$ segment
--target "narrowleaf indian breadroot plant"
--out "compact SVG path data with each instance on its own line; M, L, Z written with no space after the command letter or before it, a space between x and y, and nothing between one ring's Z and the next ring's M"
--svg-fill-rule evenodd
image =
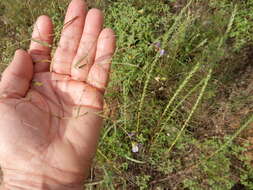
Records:
M93 6L103 9L106 18L105 25L114 29L117 37L117 51L112 61L112 69L111 80L106 95L104 113L100 115L105 120L95 161L91 169L90 176L85 185L85 189L172 189L207 190L211 189L232 190L239 186L245 189L252 189L253 170L245 153L252 144L245 136L244 131L249 130L252 125L252 101L245 100L245 96L252 97L251 88L244 89L251 84L249 77L244 77L246 68L250 72L247 76L253 76L252 58L253 32L253 0L240 2L236 0L187 0L183 1L153 0L140 0L94 1L88 0L89 7ZM57 46L61 30L65 26L61 24L68 1L64 0L39 1L31 0L0 0L0 49L1 69L5 68L15 49L28 47L29 37L35 18L41 14L46 14L52 17L55 26L53 52ZM76 63L76 67L82 67L81 63L84 58L89 61L87 56L83 54L83 58ZM32 39L38 43L48 46L48 44ZM244 92L244 96L240 97L238 91ZM233 109L241 104L242 109ZM35 81L33 85L43 85ZM232 101L231 95L235 96Z

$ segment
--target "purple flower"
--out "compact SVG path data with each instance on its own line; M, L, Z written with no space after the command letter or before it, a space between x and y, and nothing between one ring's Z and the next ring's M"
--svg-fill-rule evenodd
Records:
M167 52L163 49L162 48L159 52L160 56L164 56L166 53Z
M139 152L139 147L137 143L133 142L132 145L132 152L135 153Z
M153 43L154 46L157 52L158 50L160 57L164 56L166 53L167 52L163 49L162 48L161 43L160 42L157 42Z
M131 138L135 136L136 134L136 132L130 132L132 133L128 133L128 136Z
M155 42L154 45L156 48L161 48L161 43L159 42Z

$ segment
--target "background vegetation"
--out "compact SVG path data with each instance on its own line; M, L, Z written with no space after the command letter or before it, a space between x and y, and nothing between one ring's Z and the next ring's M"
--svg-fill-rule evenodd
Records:
M225 190L253 190L253 170L251 166L253 142L253 9L253 0L102 0L90 1L89 5L104 10L106 17L106 26L112 27L116 31L118 48L113 63L111 82L106 95L104 116L106 120L96 158L89 178L84 186L88 189L140 189ZM0 65L2 71L11 59L15 49L28 47L30 36L34 21L38 15L46 14L52 17L55 25L55 46L59 37L63 19L68 0L22 0L0 0Z

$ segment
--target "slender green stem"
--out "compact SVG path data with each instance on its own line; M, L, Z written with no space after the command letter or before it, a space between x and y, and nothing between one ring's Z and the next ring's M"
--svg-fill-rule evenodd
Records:
M156 56L152 64L151 65L150 69L147 75L147 78L145 82L141 98L138 110L137 119L137 123L136 128L137 134L138 132L140 127L141 121L141 114L143 107L144 100L146 96L147 92L147 88L149 83L154 69L156 64L157 63L159 59L159 55L156 55Z
M178 88L171 99L170 100L163 112L159 120L161 121L162 119L166 114L172 104L179 94L184 88L189 81L197 70L199 69L201 64L198 62L191 71L188 75L184 80L180 86Z
M199 83L186 94L181 100L173 109L170 113L169 115L164 122L163 122L161 127L158 133L157 132L154 140L152 144L155 144L157 140L157 139L163 130L165 129L166 125L168 122L172 117L176 111L178 107L182 105L185 100L194 92L202 85L205 79L202 79Z
M205 79L204 84L201 90L196 102L193 107L190 113L183 126L179 132L177 136L169 148L167 152L169 154L172 149L179 139L182 134L184 130L187 126L192 117L196 110L198 105L199 105L201 100L203 96L207 86L212 74L213 70L214 69L210 68L207 76Z

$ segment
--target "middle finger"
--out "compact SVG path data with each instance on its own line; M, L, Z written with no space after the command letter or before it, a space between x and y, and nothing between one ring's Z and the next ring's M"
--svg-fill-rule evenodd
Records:
M83 0L72 0L72 1L69 6L66 14L64 27L62 31L61 37L58 48L57 48L53 59L52 68L54 72L61 74L65 74L70 75L71 69L71 64L76 54L78 47L83 31L84 24L86 15L86 5Z

